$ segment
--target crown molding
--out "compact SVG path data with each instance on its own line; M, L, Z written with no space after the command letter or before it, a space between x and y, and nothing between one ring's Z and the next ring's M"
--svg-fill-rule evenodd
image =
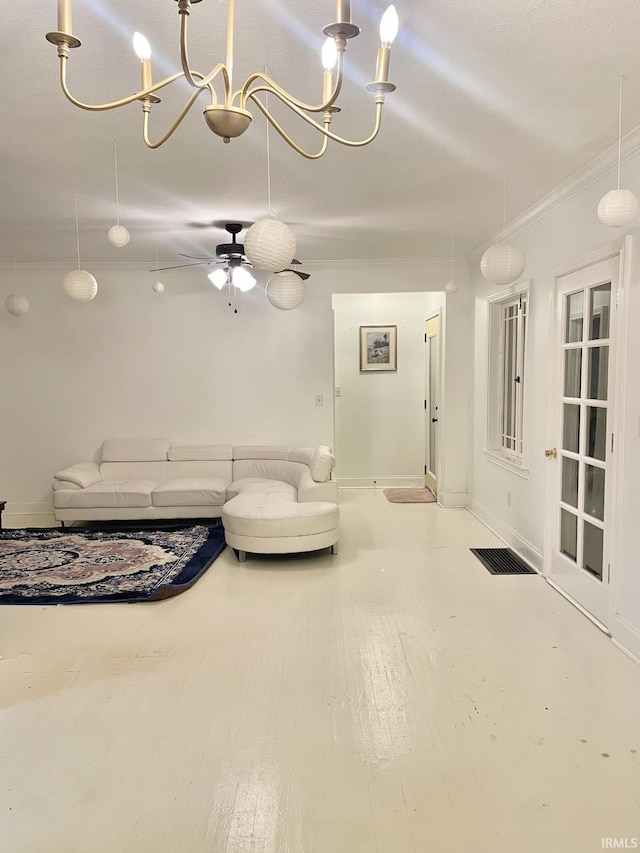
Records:
M426 257L420 258L407 257L403 258L360 259L306 260L302 261L302 265L306 268L318 271L324 270L331 271L340 270L347 271L351 270L374 269L397 270L401 269L450 266L452 265L452 257ZM467 260L463 257L453 258L453 265L454 269L467 269Z
M618 140L594 158L585 166L578 170L531 206L516 217L502 229L498 231L490 238L474 247L466 256L469 261L478 257L491 245L499 239L510 239L592 185L617 167L618 157ZM640 155L640 124L621 138L621 162L625 163Z
M365 259L304 260L301 265L304 269L333 271L340 270L385 269L397 271L401 269L450 266L453 264L454 270L467 270L467 261L462 257L455 258L445 257L425 257L427 258ZM101 272L143 272L151 274L155 273L153 262L95 262L87 260L82 262L82 268L94 273ZM0 274L24 271L50 271L64 273L76 268L76 263L52 262L26 262L17 264L9 263L0 263Z

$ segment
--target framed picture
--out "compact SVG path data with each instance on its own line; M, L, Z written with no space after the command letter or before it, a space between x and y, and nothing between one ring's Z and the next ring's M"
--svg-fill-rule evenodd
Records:
M360 326L360 371L395 371L397 367L397 326L384 326Z

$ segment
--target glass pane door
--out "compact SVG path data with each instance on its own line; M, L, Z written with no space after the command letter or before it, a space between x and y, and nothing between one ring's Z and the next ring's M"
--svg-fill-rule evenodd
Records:
M545 565L548 578L605 627L609 619L609 530L612 495L612 456L614 397L613 369L615 340L613 336L616 292L618 286L620 259L619 255L557 279L556 303L557 317L557 383L554 410L557 414L557 459L552 455L548 472L554 484L554 502L547 511L550 529Z

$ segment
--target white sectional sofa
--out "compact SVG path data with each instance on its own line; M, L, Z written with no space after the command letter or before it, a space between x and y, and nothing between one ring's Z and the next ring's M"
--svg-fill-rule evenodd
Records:
M98 462L78 463L55 474L53 484L54 517L62 523L76 521L222 518L227 543L237 550L241 561L248 553L294 553L330 547L336 553L339 530L339 514L336 483L330 476L336 460L328 447L291 449L282 447L213 445L173 446L164 439L110 439L103 442Z

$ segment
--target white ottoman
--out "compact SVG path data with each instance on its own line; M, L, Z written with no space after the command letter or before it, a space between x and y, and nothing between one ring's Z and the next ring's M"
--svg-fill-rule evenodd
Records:
M298 502L285 493L279 492L262 493L252 491L241 493L226 503L222 510L222 519L227 544L237 550L239 561L244 561L247 553L298 553L330 547L332 552L337 554L337 543L339 535L339 509L336 503L325 501Z

